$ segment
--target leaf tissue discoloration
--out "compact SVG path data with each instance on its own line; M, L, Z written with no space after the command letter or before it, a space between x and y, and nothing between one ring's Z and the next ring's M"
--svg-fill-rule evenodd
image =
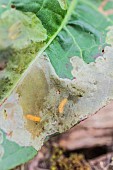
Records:
M18 85L15 89L12 94L2 106L0 113L0 120L1 118L0 126L4 131L8 133L12 132L10 136L7 136L8 139L15 141L19 144L23 146L32 146L39 150L44 141L45 141L46 137L58 132L61 133L75 125L77 123L94 113L104 106L113 99L113 73L112 69L113 61L113 47L105 47L103 56L98 57L95 61L89 64L85 63L81 58L77 57L71 57L70 61L73 67L72 72L73 77L77 78L72 80L67 79L63 79L58 77L48 58L46 54L38 58L36 63L30 68L28 74L20 81ZM4 119L4 108L7 113L7 117ZM32 120L26 118L27 115L31 115ZM39 122L34 121L36 118L40 118ZM18 137L17 133L20 133L20 136Z
M36 15L30 12L27 12L23 13L23 12L12 9L13 10L8 10L3 13L0 18L0 103L8 95L14 86L21 76L21 75L26 69L30 63L35 57L38 51L45 45L45 41L47 38L47 32L45 28L43 26L41 22L37 17Z
M67 0L58 0L58 2L59 2L62 9L66 10L67 8Z
M113 61L112 27L110 29L106 42L105 39L107 27L112 24L112 21L108 19L97 11L96 5L94 9L93 2L79 0L81 1L72 0L68 11L64 11L56 0L51 1L47 0L43 2L41 1L25 1L13 1L16 9L6 10L1 16L0 22L3 24L1 28L3 38L0 47L3 53L0 56L0 61L5 58L6 62L4 69L0 71L0 91L1 99L4 99L4 94L10 90L15 83L16 85L10 96L4 102L0 108L0 127L6 134L6 138L11 141L13 141L22 146L32 146L36 149L39 150L45 140L54 134L63 132L70 128L79 122L100 109L113 99L113 70L112 72ZM109 47L105 47L103 52L102 50L106 43L112 45ZM38 51L38 55L29 67L29 63L34 59L36 55ZM97 18L102 21L97 23ZM65 1L60 1L58 2L62 3ZM7 17L11 12L11 16ZM71 78L67 80L65 77ZM36 20L38 23L35 25ZM5 19L8 22L4 22ZM21 76L23 77L19 80Z
M3 126L4 131L9 133L12 132L12 136L8 136L8 139L13 140L22 145L28 146L32 145L33 146L37 149L40 147L46 137L47 136L59 131L59 125L62 125L64 122L65 113L68 117L69 106L71 109L71 105L74 105L75 102L72 97L69 96L73 96L73 91L71 91L69 85L70 87L71 80L66 79L68 80L61 79L57 76L47 56L43 56L39 58L38 57L37 61L29 71L29 72L24 78L18 85L8 100L2 105L1 112L1 117L0 117L2 121L0 127L2 128ZM27 114L28 115L32 115L32 119L34 117L40 117L40 122L32 121L30 119L26 119ZM17 137L17 132L21 131L21 136ZM7 113L7 117L4 118L4 109ZM13 128L13 124L15 124L15 129ZM12 124L10 127L10 123Z

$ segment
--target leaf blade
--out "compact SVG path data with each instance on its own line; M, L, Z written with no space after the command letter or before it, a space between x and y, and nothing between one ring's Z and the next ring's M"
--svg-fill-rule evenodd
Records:
M3 143L1 145L4 149L4 154L2 158L1 160L0 158L0 169L4 170L8 170L14 168L14 167L24 163L28 161L34 157L37 153L37 151L31 147L21 147L15 143L8 140L7 140L5 136L6 135L4 132L3 139Z
M82 1L82 0L78 3L74 1L73 0L74 4L72 6L76 4L77 8L72 12L72 8L71 9L69 14L58 29L52 36L50 32L49 33L49 41L46 45L39 53L35 61L36 62L38 63L38 57L45 51L46 53L49 57L53 66L54 67L57 74L59 76L63 78L68 78L73 79L73 77L71 73L72 67L70 63L70 57L77 55L78 56L83 58L86 63L91 63L89 62L95 61L95 58L102 54L102 50L106 44L105 38L106 36L106 28L112 24L108 17L104 16L98 11L97 7L91 4L91 2L86 3L86 1ZM98 24L96 19L97 17L103 21L98 23L100 24ZM66 24L71 12L72 14L68 23ZM42 16L42 23L46 24L45 19L44 21ZM49 30L50 24L49 22L49 26L46 27L47 30ZM101 35L102 29L104 29L103 35ZM33 95L29 96L34 100ZM24 78L28 76L27 72ZM64 131L67 128L67 127L64 127ZM17 7L20 9L21 5ZM101 42L100 40L100 36L102 40ZM34 104L32 108L33 110L34 108ZM35 90L35 86L33 85L33 86ZM34 111L33 115L35 113L35 109ZM97 48L100 46L100 49ZM66 121L67 125L68 127L68 124ZM86 12L89 11L89 13ZM42 123L41 126L43 126ZM30 92L29 95L31 94ZM27 103L27 98L26 101ZM60 129L60 124L59 127Z

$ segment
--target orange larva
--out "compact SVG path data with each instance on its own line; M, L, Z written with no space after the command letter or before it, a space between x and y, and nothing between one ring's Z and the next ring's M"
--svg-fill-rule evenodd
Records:
M59 113L63 113L64 109L64 107L67 103L68 101L66 97L65 99L63 99L59 105L58 109L59 111Z
M35 122L40 122L41 120L41 118L37 116L32 116L34 115L27 114L26 117L28 120L31 120Z

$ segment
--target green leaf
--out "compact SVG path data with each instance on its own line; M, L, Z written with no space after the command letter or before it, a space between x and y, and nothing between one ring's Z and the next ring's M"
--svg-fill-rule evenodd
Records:
M113 25L113 21L99 12L97 7L92 3L90 1L80 0L75 8L75 9L72 14L70 19L66 25L47 49L46 51L49 57L51 62L54 67L56 72L60 77L65 78L72 78L72 76L71 72L72 68L70 62L70 57L74 56L78 56L82 58L85 62L89 63L96 60L95 59L100 55L102 55L102 51L106 45L106 40L105 42L107 29L108 26Z
M0 62L2 72L0 72L0 102L2 102L9 94L21 77L22 73L23 74L37 54L41 49L45 48L48 41L56 32L60 25L66 12L60 8L59 4L58 4L57 0L54 0L55 9L52 8L52 4L49 0L47 1L26 1L26 0L21 2L19 1L20 0L16 1L12 0L14 1L5 1L0 2L1 3L0 12L1 15L0 20L0 30L1 34L0 41ZM50 22L49 24L49 21L50 16L52 16ZM14 9L11 8L13 7Z
M11 169L20 164L22 164L31 159L37 154L37 151L31 147L21 147L14 142L12 142L6 139L5 135L4 133L3 140L3 141L1 145L2 146L4 150L4 154L1 160L1 157L0 160L0 169L2 170L6 170ZM0 152L1 154L1 149Z
M10 7L10 1L9 0L5 0L4 2L4 0L0 0L0 17L2 13L6 11L6 10L10 8L9 5Z
M30 44L27 47L17 51L17 44L11 44L10 48L2 50L3 60L5 56L18 56L13 60L8 57L8 62L6 71L8 71L4 81L2 78L4 75L4 69L0 74L0 87L4 89L0 93L2 100L15 84L15 89L9 97L0 108L0 128L7 132L11 130L13 132L11 137L7 137L9 140L14 141L23 146L32 146L39 149L47 137L55 133L64 131L68 129L78 122L79 122L89 115L93 107L93 103L87 112L82 115L78 112L75 114L76 106L74 106L88 90L82 87L82 76L80 75L81 84L78 89L74 85L71 80L65 79L61 79L58 77L73 79L75 74L71 73L72 69L72 65L77 59L78 63L78 66L84 66L85 71L90 69L90 65L86 64L94 61L98 56L102 56L102 52L107 44L106 39L107 27L113 25L113 22L109 16L106 16L98 10L98 8L102 1L84 0L76 0L68 1L69 6L67 10L63 10L65 5L60 2L60 6L57 0L32 0L26 0L22 1L18 0L12 0L11 2L5 1L7 5L7 8L0 10L1 16L5 13L9 12L11 5L15 8L16 15L22 16L22 22L25 17L29 23L31 18L27 19L29 15L35 19L36 23L34 30L37 29L37 21L43 33L42 37L42 42L38 42L38 35L35 37L31 29L30 39L35 42ZM6 170L10 167L15 166L28 160L26 156L25 156L24 160L16 159L16 157L20 157L21 153L17 152L19 147L23 153L28 154L24 149L29 149L29 147L27 148L16 145L17 146L14 151L17 155L11 156L12 162L6 160L5 165ZM41 122L37 123L26 119L26 114L30 114L34 116L41 116ZM68 99L69 104L66 104L66 100L63 101L66 105L65 115L62 111L58 112L60 103L64 99ZM104 105L103 99L100 99L101 106L95 107L95 112L100 107ZM10 154L10 150L8 145L4 148L6 148L8 156ZM16 72L19 65L23 67L23 69L19 69L19 76ZM28 35L25 31L25 42L31 42L26 40ZM29 159L35 155L36 150L28 151L34 154ZM9 75L9 71L13 66L13 71ZM4 159L2 159L0 165L2 166ZM74 61L69 62L71 57ZM73 71L74 73L76 70L75 65ZM14 82L10 81L13 76ZM0 25L0 30L4 27ZM12 67L8 68L9 63ZM22 41L22 45L24 46L24 41ZM13 46L16 46L16 52ZM78 57L72 58L73 56L78 56ZM21 134L19 138L17 134ZM9 145L13 145L11 141ZM12 165L13 159L15 163ZM16 18L13 14L13 18L16 19ZM8 43L8 38L5 42ZM35 26L34 25L33 21L30 22ZM45 55L47 57L40 57ZM16 74L17 79L14 78ZM87 83L86 79L83 80ZM90 76L87 71L86 73ZM82 107L85 105L84 102ZM25 59L23 63L23 58ZM91 88L92 91L93 84ZM7 87L11 86L11 88ZM89 90L90 92L90 85Z
M64 11L60 6L57 0L51 0L53 1L47 0L26 0L22 1L18 0L14 0L10 1L13 2L10 4L13 4L17 10L20 10L24 12L32 12L36 14L41 21L45 29L47 30L48 38L52 38L52 37L57 31L61 25L67 12L66 10Z

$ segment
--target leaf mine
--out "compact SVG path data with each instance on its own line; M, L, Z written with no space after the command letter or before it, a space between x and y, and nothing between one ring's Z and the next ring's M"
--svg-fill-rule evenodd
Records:
M49 59L45 53L40 57L37 60L30 69L27 75L22 79L18 85L14 90L12 94L5 102L2 106L0 113L0 127L7 133L13 132L7 136L8 139L14 141L23 146L32 146L36 149L39 150L46 138L46 137L58 132L60 133L65 131L73 126L90 115L93 114L112 100L113 100L113 73L112 69L113 61L113 47L105 47L103 56L98 57L95 61L89 64L85 63L81 58L73 56L70 60L73 68L72 71L72 75L77 78L72 80L59 78L55 72L54 68L53 68ZM7 118L4 118L4 109L7 113Z

